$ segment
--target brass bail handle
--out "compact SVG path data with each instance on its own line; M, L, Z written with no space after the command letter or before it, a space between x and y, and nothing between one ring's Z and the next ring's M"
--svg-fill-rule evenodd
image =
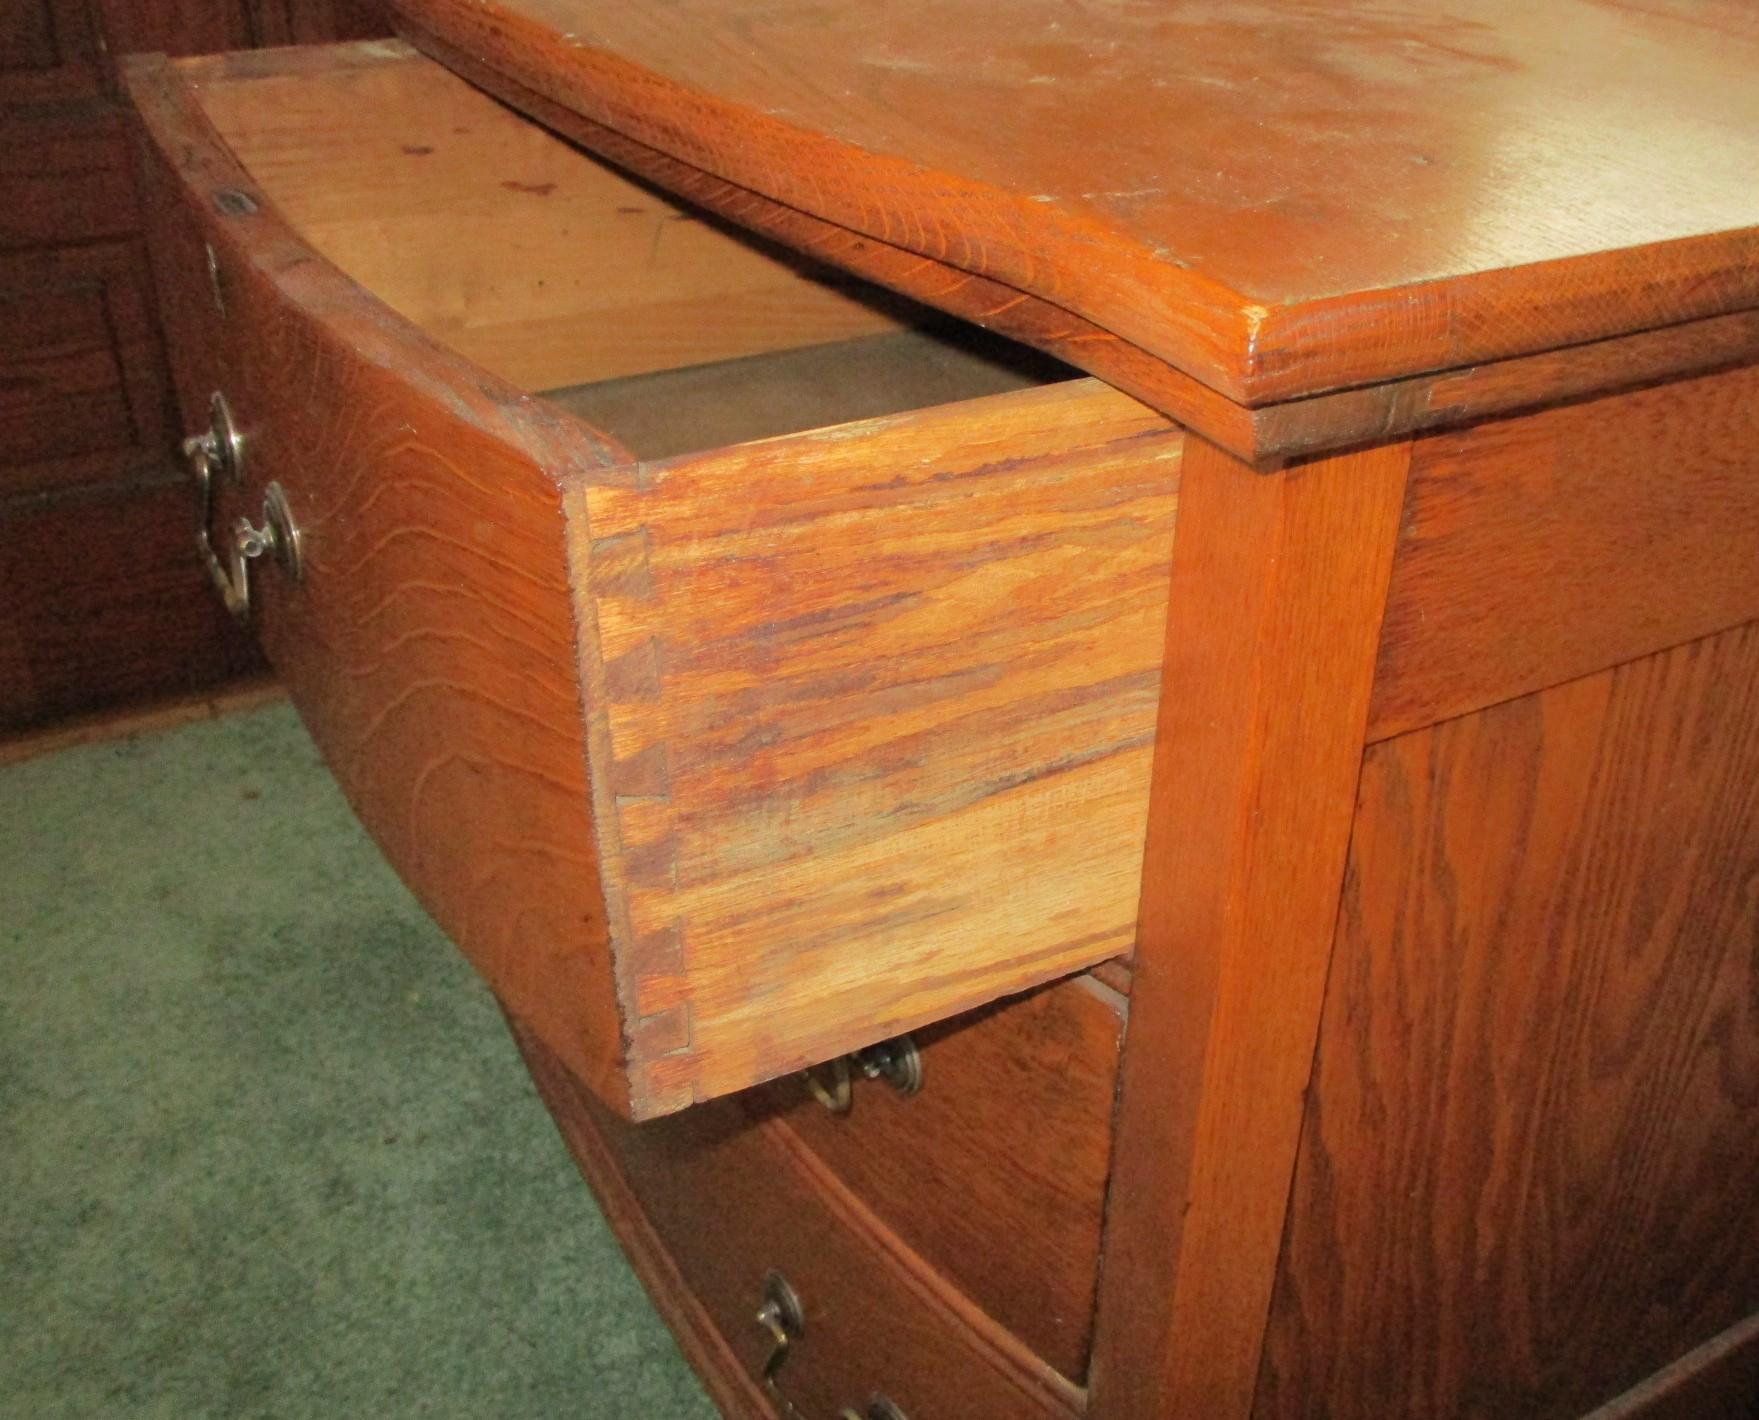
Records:
M258 527L242 516L236 519L224 546L225 561L215 547L211 531L219 481L242 483L244 444L223 393L215 392L210 401L210 428L184 440L182 448L198 487L197 548L207 572L228 611L241 623L250 617L250 563L267 554L297 583L302 573L300 533L280 482L271 482L265 490L262 525Z
M760 1375L766 1386L773 1388L776 1376L789 1356L793 1343L804 1337L805 1321L802 1306L792 1287L778 1271L771 1270L764 1277L762 1303L754 1318L770 1337L771 1348Z
M908 1034L884 1041L802 1072L813 1096L832 1114L845 1115L852 1110L854 1077L858 1074L867 1079L882 1079L903 1097L919 1093L925 1079L919 1050ZM822 1075L829 1073L828 1082Z

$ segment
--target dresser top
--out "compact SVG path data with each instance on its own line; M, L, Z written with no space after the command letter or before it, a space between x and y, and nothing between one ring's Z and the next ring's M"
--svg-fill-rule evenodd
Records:
M1100 327L1238 403L1254 405L1548 350L1759 305L1759 8L1745 0L1461 0L1396 6L1353 0L631 0L392 0L412 38L434 37L575 113L712 175L852 231L1013 288Z

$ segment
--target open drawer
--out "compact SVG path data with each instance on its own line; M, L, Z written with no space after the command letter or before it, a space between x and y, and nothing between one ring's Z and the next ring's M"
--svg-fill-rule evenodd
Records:
M1163 416L1061 366L799 261L670 202L504 108L399 43L372 43L182 60L134 59L127 83L144 120L151 249L192 457L213 489L205 535L337 778L392 864L510 1008L612 1106L639 1119L750 1085L1127 951L1133 942L1181 438Z

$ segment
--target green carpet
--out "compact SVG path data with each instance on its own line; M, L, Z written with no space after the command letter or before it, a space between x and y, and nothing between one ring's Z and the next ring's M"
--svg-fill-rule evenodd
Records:
M543 1417L710 1420L714 1412L627 1267L532 1089L487 990L425 917L357 827L290 709L275 707L131 741L77 748L0 770L0 1415L7 1417Z

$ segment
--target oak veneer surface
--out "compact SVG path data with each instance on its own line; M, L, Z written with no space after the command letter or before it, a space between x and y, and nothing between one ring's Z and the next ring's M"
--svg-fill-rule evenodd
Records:
M130 81L152 137L156 246L186 428L205 423L207 392L224 388L245 437L247 478L215 516L255 515L268 479L283 483L302 531L304 579L292 588L269 561L257 567L263 641L364 822L430 910L519 1014L617 1107L642 1117L722 1094L1105 960L1131 947L1182 433L1154 411L1085 378L650 462L430 340L315 252L205 118L205 96L263 88L292 67L315 79L418 70L484 122L521 125L424 58L367 44L327 53L131 66ZM715 232L732 280L755 267L811 305L824 295L806 275ZM327 114L302 107L263 151L295 155L333 129ZM950 363L938 399L998 374L981 360ZM1041 865L1023 887L1014 868L1027 855Z
M1526 353L1759 305L1759 194L1750 178L1759 163L1759 12L1737 0L1633 6L1598 0L1432 2L1391 12L1370 4L1065 4L1058 0L985 0L953 9L919 0L880 6L783 0L754 8L735 0L391 0L402 25L629 139L814 217L995 282L1074 317L1149 352L1223 394L1249 404Z
M1183 466L1149 823L1091 1381L1095 1415L1237 1417L1249 1412L1321 1006L1349 835L1378 635L1409 462L1408 443L1339 454L1265 477L1196 438L1189 441Z
M798 1076L745 1097L763 1114L775 1113L909 1246L1065 1376L1079 1383L1086 1373L1123 1019L1119 1000L1079 977L916 1032L924 1076L921 1092L905 1098L881 1082L856 1081L848 1114L830 1114Z
M1263 1366L1259 1420L1306 1416L1575 1417L1759 1310L1759 788L1759 628L1749 625L1375 746L1367 755L1331 981Z
M1388 600L1371 709L1370 737L1380 739L1615 665L1759 617L1759 364L1440 434L1417 442Z
M143 171L153 217L150 240L185 429L206 427L210 392L224 389L246 441L243 488L225 491L215 521L260 514L265 483L283 482L301 528L305 574L296 586L269 561L254 569L256 631L343 790L394 866L440 925L579 1075L614 1097L619 1085L619 1040L578 720L579 690L560 489L553 473L614 458L613 450L435 346L365 296L295 239L206 126L185 85L161 58L131 60L127 81L150 136Z

